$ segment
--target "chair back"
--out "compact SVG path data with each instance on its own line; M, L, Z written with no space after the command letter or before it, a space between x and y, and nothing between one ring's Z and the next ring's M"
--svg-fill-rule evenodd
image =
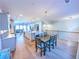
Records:
M57 40L57 35L54 35L54 40Z
M53 41L57 40L57 35L53 35L55 36L50 36L50 40L54 40Z

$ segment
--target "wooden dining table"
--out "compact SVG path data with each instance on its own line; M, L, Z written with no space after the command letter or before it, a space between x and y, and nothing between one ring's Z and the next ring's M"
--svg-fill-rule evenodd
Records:
M44 51L44 56L46 53L46 45L47 41L51 40L50 39L50 35L45 35L47 36L37 37L37 41L39 38L43 44L44 42L44 48L45 46Z
M46 42L50 40L50 35L47 35L40 38L40 40L44 42Z

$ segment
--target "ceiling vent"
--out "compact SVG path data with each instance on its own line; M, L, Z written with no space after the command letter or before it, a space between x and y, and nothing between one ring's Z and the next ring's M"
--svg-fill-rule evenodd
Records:
M71 1L69 0L65 0L65 3L69 3Z

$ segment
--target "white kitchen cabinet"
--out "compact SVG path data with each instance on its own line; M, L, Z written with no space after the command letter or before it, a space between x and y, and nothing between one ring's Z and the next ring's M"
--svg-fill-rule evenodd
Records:
M11 51L14 51L16 48L16 42L15 35L11 34L9 35L3 39L2 40L2 49L10 48Z
M4 49L10 48L11 51L14 51L16 48L16 42L15 35L13 34L9 34L8 30L9 32L8 23L8 13L7 13L3 11L4 12L0 12L0 51Z
M8 30L8 14L6 13L2 13L4 12L0 13L0 30Z
M6 31L2 31L4 32L0 31L0 50L1 50L5 49L10 48L11 51L14 51L16 48L16 39L14 34L8 34L8 32Z
M6 30L1 30L0 33L0 51L2 48L2 39L8 35L8 31Z

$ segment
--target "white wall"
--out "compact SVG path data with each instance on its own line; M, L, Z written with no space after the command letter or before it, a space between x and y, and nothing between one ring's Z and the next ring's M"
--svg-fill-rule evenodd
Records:
M56 23L52 24L54 26L54 30L59 30L66 31L70 31L79 32L79 20L70 20L68 21L60 21Z
M51 30L55 29L54 25L50 24L44 24L43 26L43 30Z
M54 21L51 25L50 23L44 25L48 25L43 27L45 28L43 29L54 30L67 31L75 32L79 32L79 20L77 19L73 20L74 19L69 20L61 20L54 23Z

